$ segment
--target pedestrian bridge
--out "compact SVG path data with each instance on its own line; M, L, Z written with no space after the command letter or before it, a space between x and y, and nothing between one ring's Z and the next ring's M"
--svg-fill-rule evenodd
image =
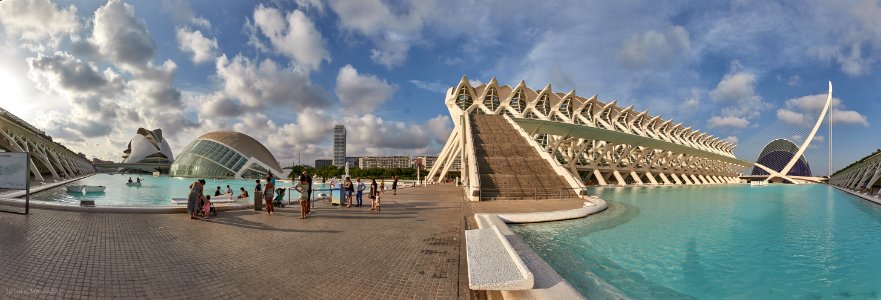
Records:
M11 152L30 152L31 162L29 166L32 180L42 181L64 179L71 178L95 172L95 168L83 157L56 142L52 141L52 138L40 130L9 112L0 107L0 149Z

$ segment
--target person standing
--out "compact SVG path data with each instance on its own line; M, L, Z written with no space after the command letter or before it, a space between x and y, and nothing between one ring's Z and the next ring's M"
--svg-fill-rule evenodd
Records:
M379 205L380 195L382 192L380 188L377 185L375 178L372 178L372 181L370 189L370 197L372 200L372 206L371 211L379 211Z
M380 183L380 191L383 192L384 192L385 188L385 185L384 178L385 177L381 178Z
M263 191L260 179L257 179L255 188L254 193L254 210L257 211L262 211L262 204L264 200Z
M263 194L265 202L267 214L272 216L274 213L274 208L272 202L273 200L275 179L273 177L271 173L267 175L267 176Z
M362 207L363 196L363 192L366 188L366 185L359 179L361 178L357 178L356 181L357 181L356 188L356 195L357 207Z
M393 177L393 181L392 185L393 195L396 195L396 191L398 183L398 179L396 175L394 176Z
M347 208L351 207L353 195L354 188L352 183L350 179L350 177L346 177L342 187L344 191L346 199L346 206Z
M306 190L306 198L310 204L311 205L306 207L306 214L311 213L311 207L312 185L312 177L309 175L307 170L304 170L301 175L300 177L300 181L305 181L308 187Z
M198 219L197 216L198 211L197 210L198 203L201 199L203 190L203 185L200 179L192 183L189 187L190 188L190 192L188 196L187 210L190 215L191 219Z
M301 219L305 219L308 213L308 209L310 206L310 201L307 193L309 186L305 180L300 180L298 185L294 188L300 193L299 203L300 201Z

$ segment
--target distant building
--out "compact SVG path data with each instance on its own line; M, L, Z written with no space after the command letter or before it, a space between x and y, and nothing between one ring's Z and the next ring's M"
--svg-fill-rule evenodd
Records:
M345 162L348 163L350 168L359 168L360 164L360 161L361 157L346 157Z
M332 160L333 159L316 159L315 162L315 166L314 166L316 169L324 167L333 165Z
M96 158L93 158L91 161L92 164L101 164L114 163L111 161L107 161Z
M417 157L414 161L414 166L417 165L422 166L423 169L431 169L437 159L437 156L420 156L422 157Z
M360 168L408 168L412 167L412 159L408 156L369 156L365 157L361 157L360 162Z
M333 151L333 165L340 167L344 167L346 160L346 130L344 125L336 125L334 128Z

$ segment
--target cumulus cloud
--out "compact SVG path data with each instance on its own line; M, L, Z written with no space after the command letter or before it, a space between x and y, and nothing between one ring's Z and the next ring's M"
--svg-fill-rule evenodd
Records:
M733 144L737 144L739 141L738 137L736 136L728 136L723 139L723 141L728 142Z
M815 94L789 99L785 101L784 108L778 109L777 118L789 124L807 126L813 126L826 101L827 94ZM860 125L865 127L869 126L868 118L857 111L849 110L845 107L839 98L833 97L831 101L832 121L836 124L853 124Z
M392 97L398 88L396 85L390 84L374 75L366 74L359 74L357 70L349 64L340 69L336 81L336 86L335 91L340 100L340 105L343 112L360 114L371 113L378 106Z
M354 151L363 153L372 154L387 153L397 151L407 150L411 151L419 149L423 149L428 146L431 139L431 135L423 126L415 124L408 124L401 122L387 121L377 116L370 114L346 117L342 122L346 125L348 141Z
M289 11L284 17L280 10L264 6L260 3L254 11L254 27L268 39L276 52L289 56L304 68L308 70L317 70L322 61L330 62L331 57L320 32L316 27L313 21L300 10Z
M327 106L329 102L326 92L320 87L312 84L307 74L301 69L297 69L292 67L284 68L271 59L265 59L258 63L241 55L237 55L231 60L223 55L216 59L217 76L223 86L223 91L229 98L239 100L242 105L253 108L262 108L268 105L281 105L285 108L319 108Z
M430 119L426 122L426 126L428 130L434 139L435 142L440 145L444 144L452 131L452 122L449 116L443 115L439 115L435 117Z
M708 126L711 128L719 128L723 127L736 128L745 128L749 125L749 121L742 117L726 116L722 117L718 116L712 116L708 121Z
M633 68L654 67L667 67L675 57L687 55L691 45L688 31L683 26L674 26L663 31L659 31L652 29L640 34L635 34L626 40L619 54L619 57L625 65Z
M187 52L192 54L192 61L197 64L207 62L214 58L218 48L217 40L214 38L209 39L203 35L201 31L192 29L179 27L176 32L177 42L181 51Z
M153 59L155 52L155 44L148 32L143 21L135 17L133 7L118 0L110 0L103 6L97 9L94 15L94 28L91 40L96 45L98 50L104 57L117 64L130 70L139 70Z
M125 87L125 83L121 76L109 68L101 73L93 63L85 62L65 52L60 51L50 55L39 54L28 59L31 70L30 75L37 81L45 80L51 85L51 89L73 95L100 94L107 96L112 96L122 91Z
M44 50L40 42L48 42L50 47L57 47L60 39L66 35L76 34L80 27L77 17L77 9L73 4L65 8L60 8L54 3L49 0L20 0L18 1L7 1L0 5L0 23L8 34L18 37L26 44L25 46L34 50Z

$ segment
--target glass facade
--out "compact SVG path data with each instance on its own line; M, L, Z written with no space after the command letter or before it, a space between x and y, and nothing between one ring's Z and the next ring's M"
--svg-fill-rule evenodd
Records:
M268 173L266 169L255 164L246 167L247 158L236 151L222 144L208 140L196 140L185 148L171 168L170 172L170 176L215 178L231 178L243 168L247 167L249 171L245 171L242 177L261 177Z

